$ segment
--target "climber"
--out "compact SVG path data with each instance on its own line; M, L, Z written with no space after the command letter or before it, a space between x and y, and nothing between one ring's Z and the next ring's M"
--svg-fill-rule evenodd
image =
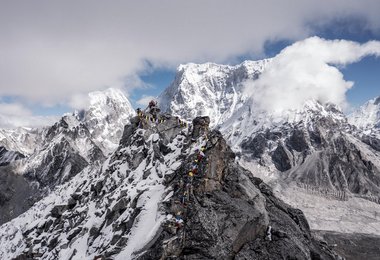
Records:
M197 157L198 162L199 162L203 159L204 155L204 153L202 152L200 152Z
M176 194L181 190L181 181L183 180L180 180L180 182L175 183L173 189L173 193ZM183 184L182 185L183 187Z
M157 114L161 111L160 110L157 106L158 105L156 101L152 100L149 103L148 107L149 111L149 113L154 117L150 120L156 122L157 118Z
M181 216L181 212L177 212L176 217L175 215L175 220L176 226L177 228L181 228L183 224L184 221L183 220Z
M196 155L196 159L194 160L197 164L198 163L203 159L204 156L205 158L205 155L202 150L196 149L195 151Z
M141 110L142 109L138 108L136 110L137 115L140 117L142 114L141 115Z
M185 207L186 200L186 196L187 198L186 194L182 194L180 199L181 199L182 206L183 204Z
M156 107L157 104L156 103L154 100L151 100L149 103L148 107L150 108L148 109L153 109L151 108Z
M183 212L179 211L177 212L176 213L175 218L177 219L181 219L181 213Z
M191 171L188 173L189 181L190 185L191 184L193 180L194 173Z

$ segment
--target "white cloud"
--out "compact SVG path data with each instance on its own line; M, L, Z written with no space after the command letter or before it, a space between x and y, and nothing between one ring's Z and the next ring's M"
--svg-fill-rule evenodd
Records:
M142 106L143 108L147 107L150 101L152 100L156 100L156 97L152 96L149 96L143 95L142 98L135 102L137 103L137 104Z
M32 115L32 112L21 104L15 103L10 104L6 103L0 103L0 128L5 128L28 127L32 127L47 126L52 124L58 120L58 117L54 116L36 116Z
M11 116L29 116L33 113L23 106L23 105L15 103L0 103L0 112L2 115Z
M371 41L364 44L343 40L325 40L318 37L312 37L305 40L297 42L281 51L273 60L266 70L260 76L257 80L246 82L245 93L252 97L254 104L262 109L268 110L272 112L280 112L284 110L300 108L307 100L314 99L322 103L331 102L339 105L344 108L346 104L345 92L352 87L353 83L344 79L343 75L335 65L344 65L356 62L366 56L371 55L380 56L380 41Z
M301 39L312 33L310 26L323 20L326 24L333 19L344 17L363 17L367 22L367 29L379 31L380 25L380 2L376 0L359 1L355 0L309 1L300 0L282 1L209 0L175 1L168 0L128 1L73 0L63 1L35 0L37 1L2 1L0 12L0 95L16 96L44 104L70 103L77 105L73 100L77 94L114 87L124 86L123 82L126 78L133 77L140 71L145 69L147 60L155 66L175 66L180 63L192 61L199 62L209 61L222 62L248 52L259 53L267 40L285 39L294 40ZM127 85L126 90L130 89L131 85Z
M87 108L90 104L90 99L88 94L78 93L72 95L68 103L69 106L74 109L79 110Z

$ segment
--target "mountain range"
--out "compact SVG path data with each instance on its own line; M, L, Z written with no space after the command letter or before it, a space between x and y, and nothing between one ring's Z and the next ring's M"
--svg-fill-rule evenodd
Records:
M179 65L174 81L157 99L162 112L157 119L148 114L138 117L123 92L113 89L89 94L89 108L64 116L52 126L39 129L20 128L12 130L0 130L0 224L0 259L77 259L81 258L118 259L236 259L277 259L297 256L301 259L339 259L332 247L319 240L312 230L326 230L349 234L356 233L380 235L380 97L370 101L353 113L347 116L334 104L310 100L301 108L274 114L259 108L245 92L245 82L257 79L269 64L269 60L247 61L235 66L213 64L215 63ZM191 190L187 190L188 174L195 166L198 172L192 181ZM194 163L194 158L204 149L204 161Z

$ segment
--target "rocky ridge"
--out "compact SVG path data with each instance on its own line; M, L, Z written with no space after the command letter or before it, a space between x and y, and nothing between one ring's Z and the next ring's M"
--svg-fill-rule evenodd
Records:
M0 257L10 259L40 258L47 259L65 258L70 259L90 258L135 259L231 259L277 259L297 256L297 259L338 259L327 245L313 238L303 212L292 208L275 197L269 186L235 163L235 156L219 131L208 131L209 118L197 118L189 131L177 118L166 115L157 120L135 117L125 128L119 147L106 161L101 168L89 166L19 217L0 227Z

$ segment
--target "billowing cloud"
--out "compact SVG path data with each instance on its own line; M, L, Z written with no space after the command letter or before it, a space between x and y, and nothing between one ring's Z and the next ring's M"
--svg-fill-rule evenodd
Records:
M30 1L16 0L14 1L2 1L0 11L0 96L17 96L32 101L49 105L59 103L78 105L75 96L95 90L124 86L128 90L132 85L123 85L126 79L145 69L147 64L153 64L154 67L167 66L171 67L183 62L202 62L206 61L223 62L240 55L248 53L259 53L267 41L280 39L297 40L312 34L312 25L324 23L343 17L362 17L368 30L378 31L380 27L380 2L376 0L348 0L316 1L295 0L290 3L286 1L209 0L175 1L170 0L120 1L81 0L55 1L42 0Z
M344 79L343 75L336 66L341 66L356 62L368 55L380 56L380 41L371 41L364 44L343 40L327 40L316 37L312 37L305 40L297 42L290 46L284 49L276 56L257 80L246 82L245 93L252 97L254 104L262 109L274 112L281 112L285 110L299 108L308 100L316 100L322 103L330 102L340 105L343 109L346 105L346 99L345 95L346 91L352 87L353 83Z

